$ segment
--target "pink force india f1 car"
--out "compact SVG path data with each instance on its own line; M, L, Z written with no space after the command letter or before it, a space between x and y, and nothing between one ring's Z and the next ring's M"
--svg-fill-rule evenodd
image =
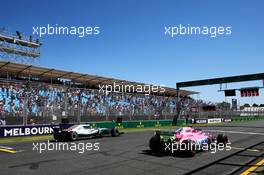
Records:
M215 147L221 144L223 148L229 141L227 136L222 134L218 134L217 136L213 136L211 133L205 132L199 129L195 129L191 127L181 127L183 128L179 128L174 131L156 131L155 135L151 138L149 142L149 146L152 152L159 153L169 153L175 155L178 153L183 153L188 156L194 156L197 151L210 150L214 147Z

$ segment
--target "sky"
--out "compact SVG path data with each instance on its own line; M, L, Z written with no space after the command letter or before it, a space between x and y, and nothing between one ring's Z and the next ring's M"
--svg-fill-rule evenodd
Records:
M0 27L4 27L10 31L20 31L26 35L32 35L34 27L38 27L50 25L69 26L100 26L100 35L91 35L81 38L76 36L62 35L46 35L41 37L33 35L34 38L39 38L42 44L40 60L36 63L40 66L97 75L134 81L175 87L176 82L255 73L263 73L264 59L264 19L264 0L224 0L220 1L204 0L199 1L195 0L69 0L47 0L43 1L37 0L10 0L1 2ZM164 26L179 26L180 24L194 26L232 26L232 35L223 35L214 38L204 35L182 35L171 37L165 34ZM201 92L199 96L194 97L212 101L231 100L224 97L223 93L217 92L219 85L214 86L192 87L187 89ZM240 103L264 103L263 94L259 97L237 98ZM243 86L263 86L261 81L227 85L227 87L239 88Z

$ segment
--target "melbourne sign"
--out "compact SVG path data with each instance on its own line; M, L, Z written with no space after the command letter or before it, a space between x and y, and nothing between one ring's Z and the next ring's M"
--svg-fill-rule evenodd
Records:
M53 130L54 129L52 129L54 125L33 125L29 126L8 126L0 127L0 137L11 137L22 136L39 135L52 134Z

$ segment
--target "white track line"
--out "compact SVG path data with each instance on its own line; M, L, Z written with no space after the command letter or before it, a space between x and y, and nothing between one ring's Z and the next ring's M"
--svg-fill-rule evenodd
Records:
M16 153L25 151L23 150L15 150L14 148L3 146L0 145L0 149L5 149L13 151L16 151Z
M256 149L248 149L244 148L236 147L231 146L231 149L240 150L244 150L252 152L262 152L260 150Z
M4 146L0 146L0 148L9 149L9 150L13 150L13 148Z
M220 130L206 130L204 131L215 132L230 133L238 134L253 135L260 135L264 136L264 133L260 133L250 132L234 131L230 131Z

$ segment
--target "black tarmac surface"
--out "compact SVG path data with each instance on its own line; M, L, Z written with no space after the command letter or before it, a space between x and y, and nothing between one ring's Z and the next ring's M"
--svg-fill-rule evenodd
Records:
M197 153L194 157L174 156L154 154L149 151L148 142L154 131L128 133L114 138L110 137L95 139L75 141L76 144L85 143L99 143L100 150L94 150L86 151L83 153L78 153L78 151L44 151L41 153L35 149L34 151L32 142L18 143L0 144L0 146L10 147L14 149L18 152L14 154L4 152L0 152L0 175L23 174L27 175L34 174L45 174L54 175L67 174L72 175L79 174L106 175L110 174L115 175L135 175L139 174L150 175L200 174L212 175L229 174L239 174L249 168L257 162L264 159L264 121L250 121L252 122L229 123L224 126L204 127L199 128L208 130L215 134L224 133L230 138L232 150L228 151L217 151L214 155L209 151ZM44 141L39 141L34 144L44 143ZM68 142L71 146L72 142ZM49 142L55 144L56 142Z

